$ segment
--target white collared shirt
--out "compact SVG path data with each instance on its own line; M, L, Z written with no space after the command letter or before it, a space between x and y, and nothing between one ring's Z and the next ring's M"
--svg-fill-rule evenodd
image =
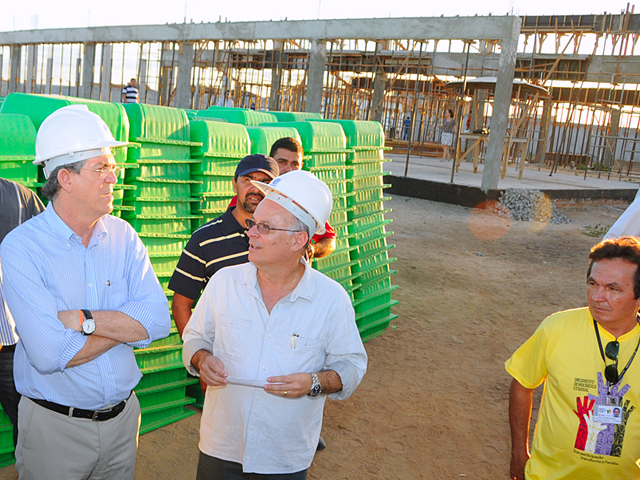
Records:
M183 356L184 364L191 373L197 374L190 361L197 351L205 349L221 360L229 376L260 380L271 376L334 370L340 375L343 385L342 391L329 395L334 399L346 399L355 391L366 370L367 358L355 321L355 315L349 297L339 284L311 268L304 260L305 272L294 291L279 301L269 314L263 301L256 274L257 268L251 263L220 269L212 278L205 289L183 334L184 348ZM230 384L207 389L201 424L199 449L207 455L242 464L244 473L281 474L298 472L309 467L315 453L321 428L325 394L317 397L286 398L267 393L263 388Z

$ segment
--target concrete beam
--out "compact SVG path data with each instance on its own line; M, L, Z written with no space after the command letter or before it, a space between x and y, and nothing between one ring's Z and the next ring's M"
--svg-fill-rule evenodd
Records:
M520 19L513 24L513 29L509 38L502 41L502 50L500 58L494 99L489 138L481 187L485 193L493 189L497 189L500 176L505 135L508 123L518 41L520 30Z
M320 113L322 108L322 101L324 85L324 76L326 64L326 42L323 40L314 40L312 43L309 56L309 67L307 79L307 83L305 107L305 112L313 112Z
M176 101L175 106L179 108L188 109L192 109L191 82L191 76L194 54L193 42L183 42L180 46L180 53L178 61L178 72L176 84Z
M203 40L265 40L282 38L301 39L328 39L333 38L381 40L390 40L399 38L460 39L488 39L503 40L510 37L515 23L520 24L520 18L512 16L430 17L285 21L184 24L117 26L64 29L52 29L0 32L0 45L36 43L84 43L89 42L106 43L129 42L166 41L178 42Z

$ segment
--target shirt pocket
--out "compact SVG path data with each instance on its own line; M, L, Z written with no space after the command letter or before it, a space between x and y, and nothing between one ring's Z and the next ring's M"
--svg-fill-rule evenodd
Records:
M247 348L250 348L248 340L251 325L251 321L241 318L224 315L219 315L216 325L213 352L215 356L217 356L237 361L243 361L246 355Z
M113 281L111 280L104 286L103 295L103 303L99 308L103 310L111 311L116 310L125 304L129 300L128 289L128 284L125 278Z
M289 339L286 339L285 352L286 364L282 367L286 367L290 373L296 373L300 372L309 373L320 371L324 365L325 355L324 340L300 336L293 336Z

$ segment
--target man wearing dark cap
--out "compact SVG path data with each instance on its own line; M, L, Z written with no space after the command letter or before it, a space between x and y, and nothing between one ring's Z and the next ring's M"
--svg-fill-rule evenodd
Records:
M191 315L194 302L201 294L210 278L221 268L248 262L249 239L246 234L245 221L250 218L264 196L261 190L251 183L252 180L269 183L279 174L278 165L272 158L259 154L247 156L240 161L236 169L232 184L238 199L236 207L228 210L219 217L207 223L194 232L179 260L168 286L174 292L172 312L177 327L181 335Z

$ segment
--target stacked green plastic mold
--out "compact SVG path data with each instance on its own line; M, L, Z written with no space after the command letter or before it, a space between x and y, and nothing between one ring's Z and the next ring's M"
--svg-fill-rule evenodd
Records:
M192 231L224 213L234 195L232 181L237 165L241 159L250 154L250 141L245 126L237 124L229 123L223 120L205 117L197 117L190 120L190 133L193 144L191 148L191 156L194 161L191 165L191 178L200 182L192 186L194 195L200 197L200 203L192 203L192 212L200 218L192 222ZM196 378L190 377L195 382L187 388L187 395L195 399L195 406L202 408L204 400L204 396Z
M33 189L40 185L38 181L38 167L32 163L35 158L35 147L36 131L30 119L26 115L14 114L0 114L0 176L6 179L11 180Z
M0 110L0 114L14 114L27 115L37 131L45 118L58 109L70 105L86 105L90 111L100 116L108 126L116 141L127 141L129 134L129 123L123 107L119 104L89 100L72 97L41 95L17 93L11 93L5 99ZM120 216L121 212L126 209L122 204L124 190L131 187L124 186L124 173L114 188L114 215ZM126 159L126 148L113 148L114 156L117 163L124 166ZM38 168L37 184L44 184L45 180L42 169ZM43 198L44 203L48 201Z
M278 122L296 122L308 120L313 119L322 119L321 113L309 112L290 112L272 111L268 113L273 115L277 118Z
M243 125L198 119L190 121L191 135L191 141L202 145L191 147L191 157L198 162L191 165L191 178L200 182L192 186L194 195L202 199L199 204L194 204L194 212L203 218L192 225L194 231L201 225L221 215L227 208L234 195L232 181L237 165L241 159L250 154L250 142L247 130Z
M128 149L128 161L130 168L126 169L125 182L137 189L125 192L124 203L132 208L121 216L135 228L146 247L154 270L169 300L173 294L168 289L168 283L180 256L191 234L191 222L198 219L191 212L192 204L198 204L201 199L192 197L192 186L199 182L191 179L191 165L195 160L191 160L190 151L191 147L189 123L184 110L174 108L136 104L126 104L125 108L130 124L129 140L135 144ZM186 386L196 383L197 379L188 378L182 364L182 342L176 327L173 323L169 337L152 343L148 348L135 350L136 360L144 376L135 390L141 403L142 413L140 433L145 433L191 415L193 411L183 408L195 401L186 395Z
M259 126L255 127L247 127L247 132L248 132L251 144L251 154L260 154L269 155L272 145L281 138L288 137L294 138L300 142L301 140L297 130L291 127L281 127L277 125L270 127L263 127Z
M13 439L13 426L11 423L9 418L0 407L0 468L10 465L15 463Z
M225 120L229 123L241 124L247 126L257 126L264 123L277 123L278 121L276 117L271 113L243 108L237 108L218 106L212 106L205 110L197 111L196 119L200 119L200 117L221 119Z
M388 245L387 238L394 233L386 231L386 226L392 221L384 217L390 210L384 208L384 201L390 197L383 197L383 189L388 186L384 184L383 178L385 174L383 170L384 135L381 125L377 122L345 120L329 121L341 126L346 136L347 146L351 151L347 156L347 164L350 168L347 172L349 197L347 197L349 226L349 243L351 247L352 270L355 274L354 283L354 308L356 312L356 320L362 337L365 341L380 335L397 316L391 313L391 307L399 303L391 298L391 294L398 287L391 285L391 276L397 272L389 267L396 258L390 258L388 252L394 245Z
M280 128L284 127L296 129L299 134L304 153L304 169L311 172L326 183L332 193L334 203L329 222L336 232L336 250L330 255L321 259L314 259L313 267L339 282L353 300L353 273L351 269L349 234L347 174L346 157L347 153L345 136L340 125L331 123L302 121L304 122L281 122L276 125L264 124L264 128Z

